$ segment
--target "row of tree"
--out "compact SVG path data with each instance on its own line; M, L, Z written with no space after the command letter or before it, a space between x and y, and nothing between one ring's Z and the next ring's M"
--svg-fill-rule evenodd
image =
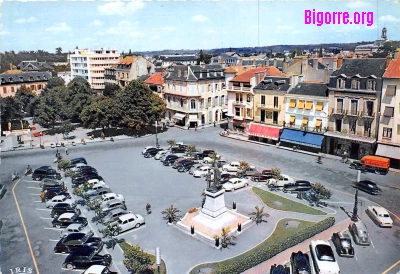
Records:
M38 97L28 88L23 86L17 91L15 97L0 98L0 103L2 119L2 130L5 130L9 121L16 120L20 120L26 117L33 117L35 122L46 128L53 127L63 121L69 121L77 123L82 123L84 127L93 129L98 128L121 127L139 129L144 126L152 123L157 119L165 114L165 104L161 98L141 82L136 80L130 82L125 88L121 89L115 85L107 87L103 94L98 94L92 90L89 84L84 78L77 77L66 86L60 78L56 78L49 81L45 88Z

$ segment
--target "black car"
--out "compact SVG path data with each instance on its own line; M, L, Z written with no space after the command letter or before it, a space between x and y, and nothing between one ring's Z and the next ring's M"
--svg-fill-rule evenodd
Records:
M236 177L236 176L233 175L228 173L223 173L219 176L221 176L220 180L220 184L223 184L229 181L229 179Z
M343 233L339 232L337 233L333 233L332 237L332 241L335 246L337 252L339 256L348 257L354 257L354 249L352 245L350 235L347 233Z
M53 206L50 216L53 218L56 218L62 214L65 213L75 213L78 217L81 213L81 212L79 208L69 205L71 204L65 203L59 203Z
M190 169L195 163L196 162L190 161L186 161L182 163L178 168L178 172L188 172Z
M50 174L48 174L42 179L52 179L61 180L62 178L61 174L56 172L50 172Z
M90 247L94 248L97 252L101 251L104 245L100 237L91 237L93 236L93 232L92 231L88 233L72 233L65 237L59 240L54 248L55 253L69 253L73 251L78 248Z
M312 189L312 186L310 182L309 181L299 180L298 181L294 181L296 182L292 184L285 184L283 187L282 191L286 193L288 192L289 193L301 191L308 191Z
M65 213L64 211L64 213L53 219L52 222L53 227L60 228L64 228L70 225L71 224L82 224L83 226L87 226L88 222L86 218L84 217L79 217L75 212L73 213Z
M96 169L94 167L88 166L80 166L82 167L78 168L78 173L80 173L84 172L88 170L94 172L94 173L98 173Z
M255 173L251 178L252 181L257 182L267 182L267 180L272 179L277 177L274 174L270 173Z
M107 266L111 265L112 259L111 255L108 254L104 255L97 254L97 249L90 247L86 247L80 248L75 249L72 253L68 255L63 264L63 266L70 270L77 268L82 269L86 269L93 265L103 265Z
M65 196L69 199L71 198L71 195L62 188L49 188L45 193L45 199L51 199L56 196L60 195L64 195Z
M53 179L44 179L43 182L38 186L42 187L42 190L45 191L49 189L56 189L65 190L66 188L64 182Z
M145 158L150 158L155 156L159 151L164 150L160 148L149 148L144 155Z
M71 165L75 165L79 163L83 163L83 164L87 165L87 161L84 159L86 158L80 157L72 159L71 159L70 163Z
M174 162L175 163L171 166L175 169L178 169L183 163L188 162L193 162L193 160L189 159L181 158L183 159L180 159Z
M279 265L273 265L270 270L270 274L290 274L290 269L283 267L285 266Z
M93 168L89 168L91 169L83 169L77 172L77 175L94 174L98 174L98 171Z
M294 252L293 252L290 258L290 260L292 271L293 274L310 274L312 273L311 270L310 262L308 254L304 254L304 253L300 251L296 253Z
M57 172L50 166L43 166L34 170L34 171L32 174L32 179L35 180L40 181L47 176L50 175L56 174L57 177Z
M215 153L215 151L213 150L204 150L201 152L197 153L194 155L195 159L200 160L204 159L204 157L208 157L211 153Z
M179 146L175 146L170 149L172 153L184 153L186 152L186 148L185 146L177 145Z
M375 183L369 180L363 180L359 182L354 185L359 189L371 194L376 195L380 194L382 191Z
M174 155L168 155L164 161L163 164L164 166L168 166L174 163L179 157L180 156Z
M88 174L83 174L79 177L83 178L87 179L85 180L97 179L101 181L104 181L102 176L99 175L95 173L86 173Z

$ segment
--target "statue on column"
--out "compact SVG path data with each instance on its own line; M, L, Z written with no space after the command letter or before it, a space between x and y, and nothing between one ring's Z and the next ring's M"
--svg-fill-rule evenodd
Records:
M221 177L221 173L215 161L212 168L213 172L213 183L211 186L211 173L210 171L207 175L207 179L209 180L209 186L207 190L207 191L211 192L215 192L219 191L222 187L220 184Z
M381 38L385 40L387 40L387 30L385 26L382 30Z

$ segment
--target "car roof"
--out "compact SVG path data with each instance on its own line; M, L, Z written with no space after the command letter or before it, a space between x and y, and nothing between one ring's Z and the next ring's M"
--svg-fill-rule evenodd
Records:
M231 164L239 165L241 164L237 161L232 161Z
M79 157L71 159L71 161L84 160L86 159L82 157Z
M60 215L59 218L59 219L62 218L71 218L76 214L74 213L64 213Z
M70 204L68 203L60 203L56 204L53 208L59 208L70 207Z
M88 274L97 274L102 272L106 267L107 266L101 265L93 265L91 266L83 273Z
M135 218L136 220L136 216L132 213L127 213L127 214L120 216L119 217L120 220L123 221L127 220L131 218Z
M43 170L54 169L50 166L42 166L36 169L37 170Z
M76 249L67 257L72 257L76 255L89 255L93 253L96 249L92 247L81 247Z
M349 234L346 232L339 232L337 233L340 238L345 238L346 239L350 238Z
M55 199L63 199L67 197L64 195L56 195L58 196L54 196L52 199L52 200Z
M352 223L359 229L361 229L366 230L366 226L363 222L359 221Z
M72 233L67 236L66 238L70 240L73 239L80 239L85 236L86 236L86 233L78 232L74 233Z
M375 209L378 214L388 214L387 210L382 207L376 206L371 206L372 209Z
M75 223L74 224L70 224L67 228L68 229L79 229L81 225L82 224Z

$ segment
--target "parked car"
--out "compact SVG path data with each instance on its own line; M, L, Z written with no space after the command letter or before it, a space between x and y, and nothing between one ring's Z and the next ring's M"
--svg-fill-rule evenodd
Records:
M390 165L390 160L389 158L379 157L380 156L367 155L362 158L358 162L358 160L354 161L350 164L350 168L367 171L371 171L377 173L375 174L380 174L384 175L388 173Z
M45 204L47 208L53 208L56 204L61 203L67 203L71 205L74 203L74 200L70 199L63 195L58 195L60 196L56 196L51 199L47 201L46 202Z
M89 196L89 199L92 200L98 199L101 200L103 195L108 193L112 193L111 189L105 188L103 189L99 189L95 191L96 192L90 195L92 196Z
M168 155L163 163L164 166L168 166L173 164L176 161L181 158L183 157L173 154L172 155Z
M65 213L73 213L77 215L78 217L81 213L81 210L75 206L77 205L75 204L71 204L73 205L66 203L57 203L52 209L50 215L52 218L56 218L62 214Z
M371 194L376 195L380 194L382 191L375 183L369 180L361 180L361 181L357 183L356 181L355 186L359 189Z
M170 147L171 152L175 154L176 153L185 153L186 151L186 146L181 145L177 145L175 146L171 148Z
M220 178L220 183L223 184L227 182L232 178L236 178L235 176L229 173L221 173Z
M87 162L85 158L81 157L76 157L78 158L74 158L70 160L70 164L73 165L75 165L79 163L82 163L87 165Z
M290 269L288 268L286 268L282 265L272 265L270 270L270 274L290 274Z
M68 197L66 198L71 199L71 195L62 188L49 188L51 189L47 189L45 193L45 199L48 200L53 198L53 197L62 195Z
M99 252L101 251L104 245L100 237L92 237L93 233L89 234L83 233L73 233L59 240L54 248L55 253L69 253L78 248L88 247L92 247L93 248Z
M209 156L207 156L202 159L203 161L203 163L207 164L211 163L210 164L214 163L214 159L213 159ZM216 155L218 159L220 157L221 157L220 155Z
M127 208L124 202L117 200L113 200L115 201L110 201L106 202L101 205L101 209L103 212L107 212L114 209L118 208L122 208L122 209L126 210Z
M160 148L149 148L144 155L145 158L150 158L155 156L158 152L164 150Z
M45 175L42 180L45 179L50 179L61 180L62 178L61 174L57 172L52 172L51 170L50 174Z
M256 174L260 172L253 166L250 166L249 168L243 171L239 170L238 169L237 176L244 177L250 177L250 178L254 176Z
M91 179L87 180L87 183L88 187L93 187L95 185L101 185L106 186L105 182L103 181L105 180L94 179Z
M155 160L160 160L161 157L167 153L171 151L168 150L161 150L157 152L157 153L154 157Z
M78 248L68 255L63 264L63 267L67 268L68 270L72 270L76 268L85 269L93 265L103 265L107 266L111 265L112 259L111 254L102 255L98 254L98 252L95 248L89 247L85 247L83 248Z
M92 186L91 189L88 190L84 193L87 195L91 196L98 195L98 191L105 190L107 191L104 193L111 193L111 189L107 186L109 185L98 184L96 184Z
M239 169L240 163L238 161L234 161L229 164L223 165L222 170L226 172L237 172Z
M53 227L59 228L63 228L68 226L71 224L81 224L79 225L87 226L88 223L86 218L85 217L81 217L74 213L63 213L58 217L53 219L52 222Z
M6 191L6 186L2 184L0 184L0 199L4 196L7 190Z
M160 162L162 162L162 163L166 160L167 156L174 154L169 150L170 151L168 151L163 155L160 157Z
M77 172L79 171L81 167L86 166L87 166L86 164L82 163L78 163L75 165L70 165L69 169L71 170L69 171Z
M348 257L354 257L354 249L352 245L350 235L346 232L336 232L338 233L333 233L332 238L332 242L334 245L339 256Z
M92 173L98 174L98 170L93 167L85 165L86 166L80 166L79 169L78 167L76 172L79 176L79 174L83 174Z
M157 147L151 146L146 146L142 151L142 155L143 155L150 149L155 148Z
M43 166L34 170L34 171L32 174L32 179L38 181L40 181L46 177L47 175L56 174L56 175L58 178L57 174L56 170L55 170L50 166ZM61 174L60 177L61 179Z
M196 163L190 168L189 173L191 175L193 175L196 170L202 166L204 165L200 163Z
M104 181L103 177L99 175L96 173L87 173L89 174L84 174L81 176L87 180L94 179L98 179L100 181Z
M370 239L369 234L366 227L364 223L360 221L356 221L358 222L354 222L349 225L349 230L353 237L354 242L359 245L369 246L371 243Z
M61 230L60 234L60 238L66 237L67 236L72 233L82 233L89 234L93 235L93 231L89 228L81 224L77 223L74 223L67 226L67 227Z
M228 164L227 160L223 159L217 159L215 162L215 163L218 168L222 168L224 164L225 165Z
M183 161L185 162L181 163L177 170L179 171L177 172L187 172L191 169L194 164L195 166L195 162L191 161Z
M118 217L132 212L128 211L127 211L121 208L117 208L109 211L108 211L107 215L102 218L102 223L105 225L111 222L113 222L118 221Z
M211 167L207 166L202 166L200 167L196 170L195 171L193 174L194 177L199 178L205 176L209 171L211 172L213 171Z
M193 160L185 158L181 159L180 159L174 162L175 163L171 166L175 169L177 169L184 163L193 163Z
M198 160L201 160L205 158L203 157L208 157L211 153L215 153L215 151L213 150L203 150L202 152L198 152L194 154L194 158Z
M93 265L90 267L81 274L110 274L115 272L111 272L111 271L107 266L99 265Z
M78 186L86 183L87 181L87 179L83 177L75 177L74 179L73 177L71 184L72 182L71 186L74 188Z
M245 187L249 185L249 180L244 178L230 178L229 181L223 184L223 188L227 191L233 191L240 188Z
M336 260L332 249L328 241L321 240L311 241L310 250L316 272L320 274L339 274L340 272L339 266Z
M312 274L311 269L310 262L308 254L299 251L296 253L294 252L291 254L290 261L292 272L292 274Z
M59 180L46 178L38 185L44 190L52 188L65 188L64 182Z
M274 185L278 187L282 187L286 184L292 184L296 181L293 178L287 175L283 174L281 174L281 179L273 178L272 178L268 180L268 184Z
M255 182L266 182L270 179L273 179L277 177L274 174L270 173L266 173L258 172L260 173L256 173L250 178Z
M144 219L141 215L137 214L129 213L118 217L118 219L116 222L121 229L120 233L124 232L133 228L137 228L145 224L145 220ZM113 235L116 236L117 234Z
M107 193L102 196L102 202L104 203L106 202L118 200L118 201L125 202L125 199L122 194L111 193Z
M373 221L381 227L392 227L393 225L393 221L390 216L387 210L382 207L378 206L368 206L366 210L366 213L370 216Z
M295 181L295 183L291 183L287 184L284 185L282 191L286 193L288 192L289 193L301 191L307 191L312 189L312 186L310 182L309 181L301 180L297 180L299 181Z

